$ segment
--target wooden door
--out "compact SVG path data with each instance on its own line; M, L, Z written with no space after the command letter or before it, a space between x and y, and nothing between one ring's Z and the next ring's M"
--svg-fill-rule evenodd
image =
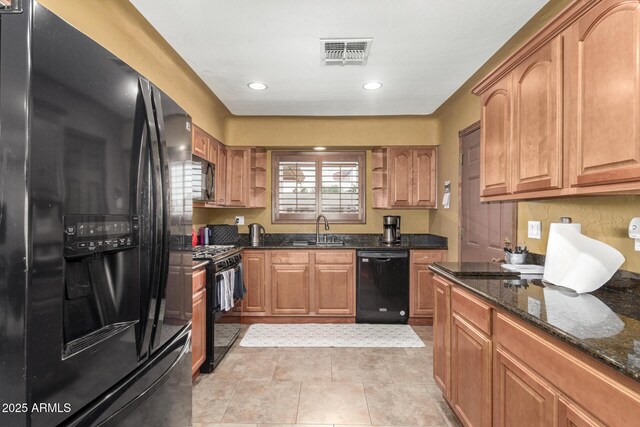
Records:
M206 351L206 289L202 289L193 295L193 306L192 329L192 376L195 376L205 359Z
M413 187L412 170L413 160L412 149L408 148L389 148L388 152L389 194L389 199L391 207L413 207L413 196L414 192Z
M416 148L412 150L412 169L413 191L413 206L421 207L436 208L436 191L437 187L436 174L437 165L436 158L436 150L433 148Z
M553 389L545 382L534 374L523 364L501 347L497 347L495 353L494 394L493 398L494 412L494 421L496 426L503 427L517 426L522 427L546 427L555 425L555 410L554 406L556 395Z
M354 294L355 285L354 280L354 268L352 264L332 265L323 265L315 265L314 285L315 289L315 310L316 314L327 315L355 315Z
M491 398L492 382L492 344L491 339L475 328L462 317L454 312L452 316L451 331L451 386L450 399L454 411L466 426L490 427L492 418Z
M594 418L576 404L565 397L561 396L558 401L558 420L557 427L604 427L604 424L601 423Z
M309 270L307 265L276 264L271 266L271 290L272 294L271 309L271 314L276 315L309 314Z
M219 206L225 206L226 202L226 185L227 155L227 151L225 147L220 143L218 150L217 158L218 162L216 165L216 204Z
M512 108L511 81L512 80L510 73L481 96L481 122L482 122L480 159L481 171L480 181L481 189L481 196L493 196L510 194L510 187L509 183L511 170L510 148L511 140L511 127L512 121L511 112Z
M192 153L200 157L200 158L208 160L209 156L209 141L208 134L198 127L194 125L192 127Z
M434 336L433 343L434 355L433 359L434 379L436 383L442 391L444 396L448 398L450 394L450 386L449 382L450 378L450 367L449 363L450 351L450 318L451 320L450 291L451 286L437 275L434 279L434 313L433 330Z
M575 186L585 186L636 181L640 179L640 1L609 0L600 2L571 26L567 36L568 80L572 85L569 101L571 105L568 116L574 120L571 129L570 140L576 142L571 148L571 183Z
M247 313L256 312L262 313L266 311L266 307L265 252L248 251L244 251L243 258L244 282L247 292L242 303L242 310Z
M249 202L250 168L250 148L229 148L228 146L226 160L226 185L225 206L247 207Z
M503 248L505 238L515 243L517 214L517 205L512 202L499 202L481 203L481 189L480 182L481 158L480 127L476 124L460 132L462 165L461 169L460 234L461 232L460 258L461 262L489 262L494 258L502 259L504 257Z
M513 192L535 191L562 188L562 149L563 55L563 39L559 36L552 40L529 57L514 70L514 94L512 156L513 160Z

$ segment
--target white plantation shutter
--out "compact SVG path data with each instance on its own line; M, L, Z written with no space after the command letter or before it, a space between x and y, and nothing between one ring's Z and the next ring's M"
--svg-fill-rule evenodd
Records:
M365 152L323 153L306 153L274 152L272 156L273 170L273 222L314 222L317 215L324 214L331 222L354 223L364 223L364 213L365 200L364 196Z

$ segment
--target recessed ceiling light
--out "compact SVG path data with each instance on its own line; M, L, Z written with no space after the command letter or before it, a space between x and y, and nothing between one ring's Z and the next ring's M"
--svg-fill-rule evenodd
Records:
M317 146L313 148L314 150L318 151L322 151L326 150L326 147L321 146Z
M251 82L246 85L251 89L259 91L266 90L268 87L265 83L261 82Z
M367 82L362 85L363 89L368 90L375 90L380 88L383 86L381 82L375 81L371 81Z

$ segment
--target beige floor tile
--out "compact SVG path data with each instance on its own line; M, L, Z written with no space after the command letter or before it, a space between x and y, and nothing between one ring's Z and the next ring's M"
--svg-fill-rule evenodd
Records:
M419 356L431 358L433 357L433 349L432 344L428 343L425 347L407 348L403 349L407 356Z
M305 352L301 353L283 354L279 357L273 378L274 381L321 381L328 382L332 380L331 367L331 355L315 355L311 353Z
M303 383L302 385L298 409L297 422L303 424L315 423L320 424L349 424L370 425L370 420L362 383L339 383L331 382L323 383L315 382L313 383Z
M241 381L222 419L222 423L295 423L296 413L300 392L300 383L294 382L248 381Z
M425 386L420 384L365 384L364 388L371 419L373 425L412 426L438 426L444 424L445 420L438 407L436 402L431 396Z
M433 384L435 383L433 377L433 362L431 358L416 356L415 357L397 358L386 358L386 363L393 383Z
M445 419L449 427L462 427L462 425L455 414L449 406L444 400L436 401L438 407Z
M398 357L406 357L407 353L405 352L405 348L394 348L356 348L356 354L367 355L393 356Z
M216 423L195 423L191 426L194 427L257 427L257 424L238 424Z
M215 423L220 422L227 408L235 393L238 383L234 381L215 381L215 387L213 387L213 381L209 378L204 378L193 388L192 395L192 418L194 423Z
M392 381L389 371L385 362L385 357L380 355L360 354L340 356L332 356L332 380L339 382L376 382L387 383Z
M234 352L235 353L228 354L216 369L216 373L215 378L221 380L271 380L279 357L277 354L246 354Z
M331 424L258 424L258 426L256 427L298 427L296 426L303 427L333 427L333 425Z

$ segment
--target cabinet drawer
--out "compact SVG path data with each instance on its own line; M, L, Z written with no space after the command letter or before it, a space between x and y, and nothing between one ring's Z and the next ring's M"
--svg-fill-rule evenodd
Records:
M300 251L294 250L292 251L273 251L271 255L271 264L309 264L310 253L306 251Z
M486 334L491 336L491 307L457 287L452 288L452 310L461 316Z
M412 264L429 264L437 262L442 262L444 257L444 253L440 251L422 250L414 250L416 251L411 251L410 255Z
M315 253L315 264L352 264L354 261L354 251L328 250L324 251L320 251Z
M205 287L206 281L206 269L201 269L193 272L192 277L192 282L193 292L194 294Z

